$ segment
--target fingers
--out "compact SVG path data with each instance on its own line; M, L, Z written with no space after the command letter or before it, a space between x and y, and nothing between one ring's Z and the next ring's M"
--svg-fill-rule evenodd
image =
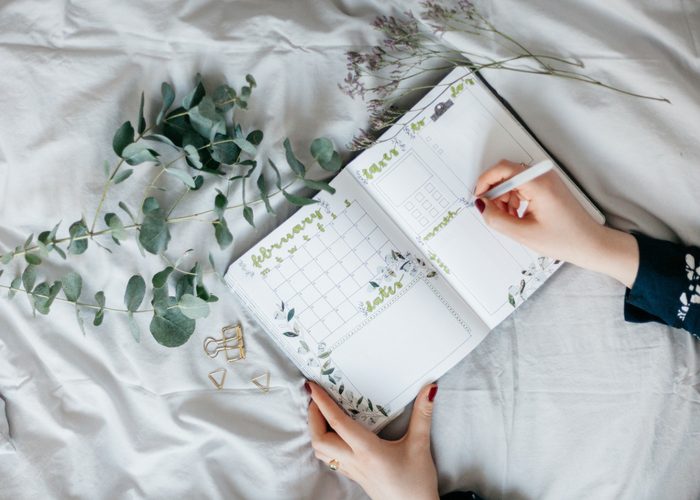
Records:
M347 462L353 452L348 445L335 433L327 431L327 422L316 403L312 401L309 406L308 413L309 430L310 430L312 444L317 458L324 460L324 458L334 458L339 460L343 459Z
M376 436L349 417L323 389L315 383L309 382L309 386L311 389L311 398L316 405L319 411L331 427L337 433L339 437L353 449L366 448L369 441L376 438Z
M434 403L434 399L437 393L437 384L430 384L422 389L415 400L407 435L409 440L422 445L430 445L430 433Z
M526 215L522 218L519 218L516 213L511 214L508 210L510 206L509 204L499 207L496 202L486 199L480 198L484 203L484 209L482 212L482 216L487 225L499 232L515 239L521 242L523 236L533 224L533 220Z
M514 176L523 171L525 167L520 164L505 160L501 160L501 161L484 172L477 181L475 189L475 196L478 197L487 191L492 187Z

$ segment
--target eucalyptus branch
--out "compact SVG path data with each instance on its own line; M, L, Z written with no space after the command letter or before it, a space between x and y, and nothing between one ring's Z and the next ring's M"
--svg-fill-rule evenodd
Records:
M161 84L162 104L155 123L147 127L143 111L145 98L142 93L135 133L130 121L122 124L114 135L112 146L119 159L108 175L90 226L82 219L70 224L67 236L58 237L59 224L49 231L42 231L36 239L31 234L24 243L0 256L0 265L9 264L13 258L23 256L27 265L8 285L2 284L11 299L19 290L27 295L34 309L46 315L55 301L73 303L77 321L83 330L82 309L95 311L93 325L98 326L103 322L105 311L126 314L130 330L135 340L140 340L140 328L134 319L135 314L152 313L149 330L157 342L169 347L178 346L187 341L194 331L197 320L210 314L209 304L218 300L206 287L204 275L217 274L211 254L212 271L203 272L198 261L189 271L171 262L166 254L171 237L171 225L191 221L204 222L212 227L214 237L222 250L234 242L224 215L241 207L244 219L254 226L252 205L264 203L268 212L273 213L268 199L281 193L291 204L306 205L316 201L291 194L285 190L300 180L305 186L333 192L326 182L307 179L307 168L296 156L288 139L284 141L285 157L296 178L282 186L280 172L271 161L270 166L276 178L277 190L270 193L263 169L257 168L257 147L264 138L262 130L253 130L245 134L231 111L235 107L246 108L256 82L251 75L246 75L246 84L238 92L224 83L209 96L200 80L182 101L182 107L168 113L176 95L168 83ZM129 279L124 292L124 308L107 307L104 291L97 291L92 302L80 300L83 289L83 279L76 271L70 271L58 281L37 283L37 270L52 251L66 260L68 253L78 257L87 251L91 243L106 248L97 238L108 235L117 245L108 251L116 250L133 233L143 256L147 252L161 256L169 265L152 276L150 289L142 276L137 274ZM143 197L136 216L122 200L117 205L132 221L125 225L116 213L104 213L105 228L97 227L111 185L126 181L139 165L156 163L161 170L145 185ZM218 190L210 209L193 214L173 217L174 210L188 193L196 193L199 199L205 198L204 173L217 177L229 176L225 170L239 166L245 171L228 179L226 196ZM309 152L314 161L324 170L335 172L341 167L340 156L329 139L317 138L310 145ZM187 187L165 211L155 196L150 196L151 189L166 190L159 182L165 172L178 179ZM157 141L177 150L175 156L166 162L159 159L160 153L148 147L144 141ZM257 169L259 175L255 183L260 195L248 201L246 182ZM235 181L241 181L241 203L228 203L228 192ZM185 170L172 166L186 158ZM140 308L145 299L153 308ZM125 163L134 168L123 169ZM203 172L193 177L193 171Z

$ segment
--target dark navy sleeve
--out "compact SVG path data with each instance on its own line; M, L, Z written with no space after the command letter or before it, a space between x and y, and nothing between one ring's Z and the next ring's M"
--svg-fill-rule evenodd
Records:
M640 234L634 234L639 246L639 269L633 286L625 292L624 317L629 322L645 322L654 321L664 323L673 327L684 329L700 339L700 247L688 247L670 242L651 238Z

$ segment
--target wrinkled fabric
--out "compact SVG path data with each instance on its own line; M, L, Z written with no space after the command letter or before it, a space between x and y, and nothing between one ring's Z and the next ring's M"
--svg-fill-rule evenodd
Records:
M68 498L113 499L150 498L365 498L361 490L314 459L306 429L306 399L300 375L227 289L214 283L211 290L222 299L186 345L175 350L159 346L148 333L148 319L140 318L142 342L133 341L125 318L108 312L103 326L81 335L70 306L56 303L50 315L34 318L25 296L0 304L0 485L1 499ZM160 81L171 80L181 98L199 71L211 89L223 79L238 87L249 72L259 83L241 120L246 128L260 127L266 132L259 156L276 158L287 135L303 151L312 138L325 134L342 146L368 120L361 103L342 95L335 85L346 75L344 51L376 45L382 37L369 26L374 15L402 12L408 4L374 0L318 2L312 0L215 2L206 0L134 2L40 1L3 2L0 18L0 252L21 244L27 236L63 220L62 231L84 214L90 222L104 179L101 166L105 159L115 164L110 139L124 120L135 122L140 91L145 90L148 123L158 114ZM623 286L605 277L566 265L472 354L440 380L433 427L433 446L442 492L472 489L485 498L695 498L699 497L700 375L698 344L687 333L656 324L629 325L623 319ZM617 86L670 99L672 104L642 100L571 80L495 70L484 74L601 208L614 226L695 245L700 243L697 196L700 189L700 149L697 138L700 96L700 6L687 0L655 1L576 2L493 0L479 3L488 18L534 51L583 59L586 73ZM133 240L109 254L96 247L66 262L51 258L41 271L54 280L74 268L86 277L84 298L104 288L109 305L120 307L127 278L138 272L148 278L167 265L154 255L142 259ZM210 225L193 222L176 227L168 254L173 260L190 247L202 262L212 250L220 271L292 212L276 198L277 217L268 217L256 206L257 229L249 228L238 213L229 218L236 240L233 250L218 251ZM242 322L249 357L229 367L224 389L217 392L206 374L226 364L203 354L202 342L225 324ZM119 199L136 208L155 169L141 165L130 179L112 189L104 210L117 212ZM463 50L497 54L502 50L485 36L475 40L449 35L446 41ZM211 197L190 196L178 207L178 215L210 209ZM271 392L262 394L249 380L270 371ZM406 415L385 431L389 437L403 433ZM8 284L21 263L13 262L0 280ZM180 193L176 180L168 179L174 191L158 196L171 201Z

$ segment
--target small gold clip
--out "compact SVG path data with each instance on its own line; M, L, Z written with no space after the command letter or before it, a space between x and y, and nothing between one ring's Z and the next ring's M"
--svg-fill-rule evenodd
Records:
M226 368L220 368L213 371L208 374L208 377L217 389L217 390L221 390L224 386L225 381L227 373ZM221 373L220 381L217 381L215 375Z
M204 350L207 355L212 358L216 358L219 353L223 351L227 362L232 363L239 360L245 359L246 355L242 328L240 324L235 325L229 325L222 328L221 335L221 339L216 339L213 337L207 337L204 341ZM232 329L236 332L229 336L227 335Z
M251 381L260 391L264 393L268 393L270 389L270 375L269 371L252 379ZM264 383L261 382L262 379L265 379Z

